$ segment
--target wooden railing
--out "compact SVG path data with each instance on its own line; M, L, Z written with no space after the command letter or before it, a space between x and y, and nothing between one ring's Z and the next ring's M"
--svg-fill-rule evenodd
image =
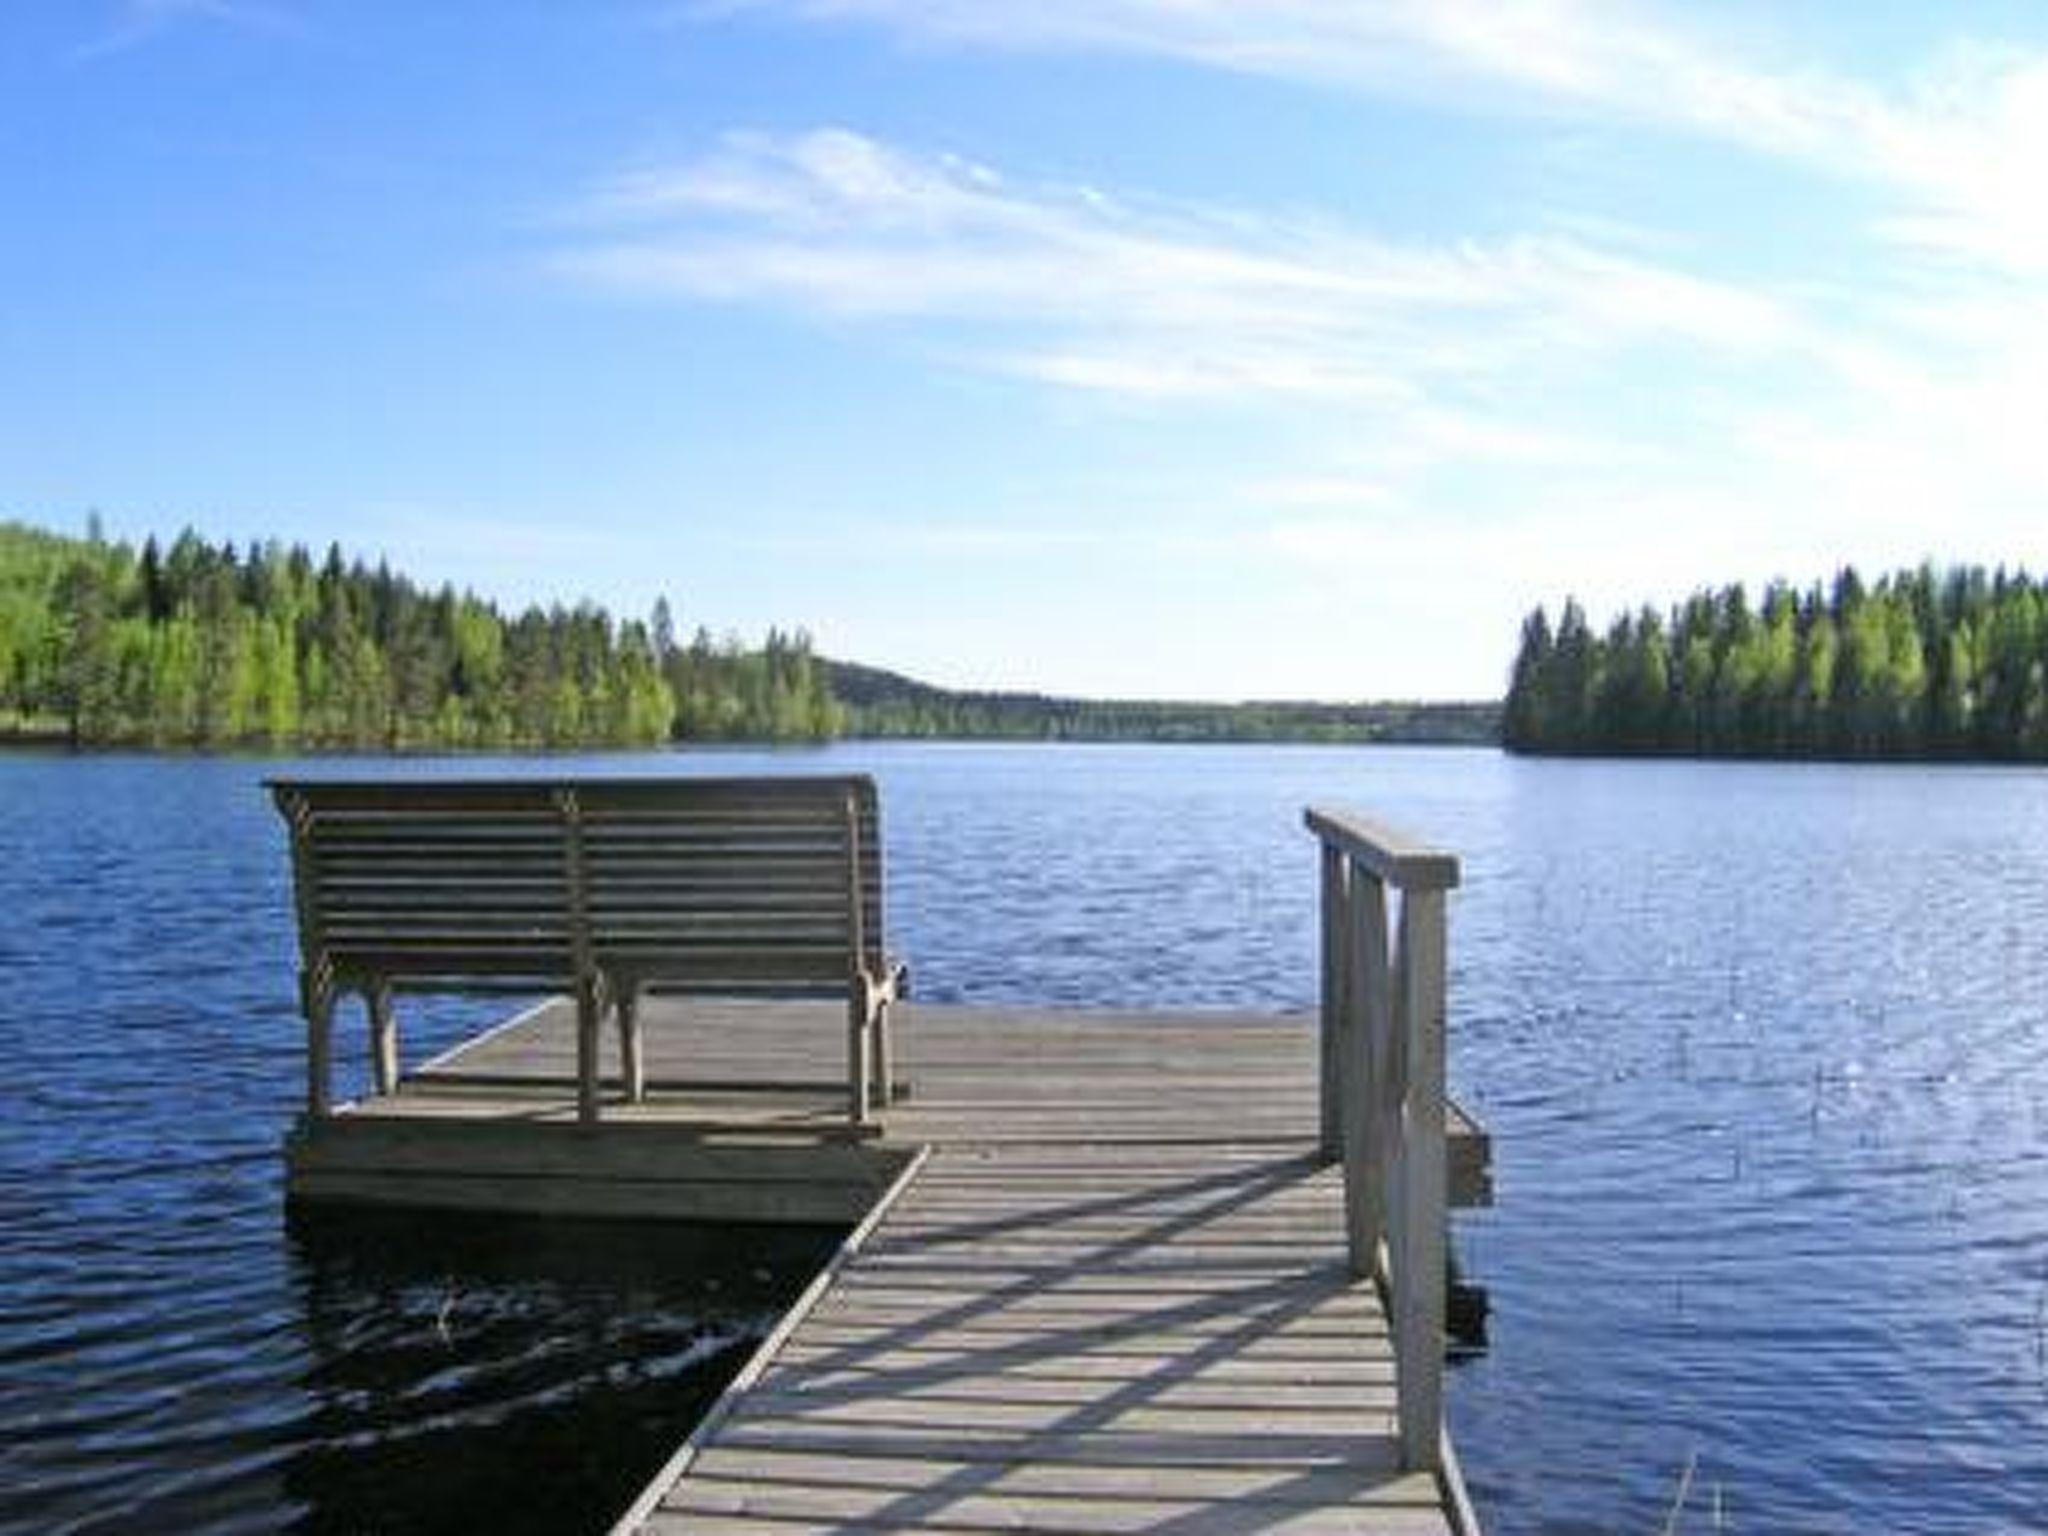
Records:
M1458 860L1348 811L1310 807L1305 824L1321 840L1321 1142L1325 1157L1342 1161L1349 1261L1354 1274L1382 1284L1396 1357L1399 1429L1403 1463L1414 1469L1437 1469L1443 1458L1442 1388L1446 1286L1447 1199L1445 1054L1446 892L1459 882Z

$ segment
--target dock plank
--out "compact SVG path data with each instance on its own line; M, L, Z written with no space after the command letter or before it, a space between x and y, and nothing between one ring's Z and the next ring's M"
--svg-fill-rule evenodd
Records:
M1451 1532L1448 1504L1435 1477L1399 1472L1393 1357L1376 1291L1349 1279L1341 1261L1342 1195L1335 1173L1302 1156L1247 1155L1242 1147L1125 1160L1098 1142L1070 1142L1008 1154L979 1147L937 1150L634 1527L645 1531L1139 1532Z

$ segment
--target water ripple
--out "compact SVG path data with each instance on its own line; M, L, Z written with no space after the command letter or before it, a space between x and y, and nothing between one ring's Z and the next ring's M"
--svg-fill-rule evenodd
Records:
M2040 1525L2048 1502L2048 864L2048 776L2023 771L1522 762L1476 752L923 746L546 761L512 771L797 771L867 767L883 779L892 932L932 1001L1305 1008L1314 1005L1315 856L1298 818L1307 801L1348 800L1458 850L1467 878L1451 904L1453 1077L1495 1134L1500 1207L1458 1223L1463 1267L1493 1292L1493 1348L1454 1371L1451 1409L1463 1459L1491 1528L1503 1531L1658 1529L1688 1460L1697 1468L1687 1528L1999 1531ZM1 1046L13 1087L0 1145L0 1531L353 1530L586 1529L624 1502L824 1249L817 1233L762 1252L694 1235L387 1220L286 1225L276 1152L302 1091L283 839L257 782L280 762L0 756ZM429 1000L408 1014L408 1049L429 1052L490 1020L499 1005ZM467 760L403 764L403 773L492 771ZM363 1052L348 1050L343 1088L362 1086ZM389 773L369 758L320 772Z

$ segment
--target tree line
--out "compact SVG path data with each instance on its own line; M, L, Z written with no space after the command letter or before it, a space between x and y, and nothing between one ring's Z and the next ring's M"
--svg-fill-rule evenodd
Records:
M1495 744L1499 738L1499 706L1494 703L1365 702L1339 703L1284 701L1229 703L1079 698L1032 693L945 690L874 667L828 661L834 694L846 711L849 734L867 737L1112 742L1259 742Z
M15 524L0 524L0 731L64 737L75 744L201 747L256 745L326 748L503 748L649 745L672 739L821 739L837 733L841 716L806 636L772 631L759 648L699 631L682 644L665 598L646 620L617 621L596 604L528 608L513 617L472 593L428 588L330 547L323 558L276 542L212 543L187 530L166 546L107 541L96 527L82 541Z
M1647 606L1614 619L1604 636L1594 633L1577 601L1567 601L1554 625L1540 606L1524 622L1503 715L1503 743L1518 752L1835 758L2048 761L2048 583L2002 569L1920 567L1867 583L1846 568L1826 588L1772 583L1753 604L1741 584L1697 592L1664 615Z

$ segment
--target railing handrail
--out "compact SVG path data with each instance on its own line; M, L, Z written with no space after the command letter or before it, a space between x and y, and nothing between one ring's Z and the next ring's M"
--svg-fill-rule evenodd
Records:
M1304 813L1305 824L1327 845L1335 846L1384 881L1403 890L1446 890L1460 884L1460 862L1454 855L1415 840L1398 831L1347 807L1311 806Z
M1445 892L1458 885L1458 859L1348 810L1308 808L1304 821L1321 841L1322 943L1321 1097L1323 1154L1342 1163L1348 1260L1354 1276L1381 1282L1394 1347L1401 1454L1405 1466L1437 1470L1443 1463L1442 1382L1447 1230L1445 1035L1447 955Z

